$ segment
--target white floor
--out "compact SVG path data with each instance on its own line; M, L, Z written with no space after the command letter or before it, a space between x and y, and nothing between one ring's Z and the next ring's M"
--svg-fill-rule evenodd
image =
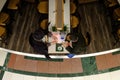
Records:
M6 71L4 75L2 80L120 80L120 76L119 73L120 75L120 70L116 70L118 71L108 72L110 73L105 73L94 75L89 76L75 77L66 77L62 78L56 77L57 78L52 77L54 78L50 77L43 77L33 76L27 75L19 74L8 72Z
M8 52L4 51L1 51L0 49L0 66L3 66Z

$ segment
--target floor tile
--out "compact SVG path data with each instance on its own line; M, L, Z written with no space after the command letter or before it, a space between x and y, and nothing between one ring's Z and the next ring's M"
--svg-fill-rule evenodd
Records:
M110 54L106 54L105 57L106 55L106 59L108 68L111 68L119 66L119 63L117 59L114 55Z
M36 80L36 76L34 76L24 75L23 77L25 78L22 80Z
M25 70L26 62L24 59L24 56L18 55L17 54L16 59L14 66L14 69L19 70L23 70L24 71Z
M97 70L96 61L95 57L87 57L85 58L81 58L83 70L83 74L86 75L96 74Z
M12 76L11 72L9 72L5 71L4 75L2 80L11 80Z
M111 72L110 73L111 80L120 80L120 70L115 71Z
M48 64L49 68L48 69L49 72L47 73L52 73L56 74L60 73L60 63L62 62L51 62L51 60Z
M49 65L48 67L49 63L48 61L38 61L37 64L37 72L42 73L48 73Z
M35 60L26 60L26 65L24 69L25 69L25 71L33 72L37 72L37 61Z
M5 51L0 50L0 66L3 66L7 55L7 52Z
M72 64L71 60L73 59L64 59L64 61L60 63L60 73L72 73Z
M82 73L83 71L81 60L82 59L76 58L75 58L71 60L72 66L71 64L72 68L72 73Z
M10 57L7 67L8 65L8 68L14 68L14 65L16 61L16 56L18 55L14 54L11 54Z
M99 70L103 70L108 69L107 64L106 58L105 55L99 55L101 56L96 56L96 61L97 69Z

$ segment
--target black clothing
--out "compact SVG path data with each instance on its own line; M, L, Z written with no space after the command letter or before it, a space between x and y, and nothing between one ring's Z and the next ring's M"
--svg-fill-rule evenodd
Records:
M43 30L36 30L35 32L30 34L29 41L30 44L37 53L45 55L45 57L49 59L50 58L48 52L48 48L47 43L43 42L42 39L45 35L42 31Z
M80 33L76 34L72 34L73 35L78 37L77 41L76 42L72 42L72 46L70 46L66 47L66 51L67 50L71 53L75 54L79 54L84 51L85 53L86 49L86 47L89 45L87 45L85 37L81 34L83 33ZM69 34L66 36L71 35L71 34L70 34Z

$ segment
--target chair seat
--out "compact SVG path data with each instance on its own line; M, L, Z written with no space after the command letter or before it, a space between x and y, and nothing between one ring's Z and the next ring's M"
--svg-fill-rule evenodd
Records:
M0 37L1 37L6 33L6 29L4 27L0 26Z
M70 14L74 14L75 13L77 8L75 4L72 2L70 2Z
M40 26L43 30L47 29L48 25L48 19L43 19L45 20L41 21Z
M48 13L48 1L43 1L39 3L37 7L39 13Z
M1 12L0 15L0 24L1 26L5 26L6 24L7 23L8 23L10 18L9 14L5 13L6 12Z
M21 0L9 0L8 6L7 7L8 9L17 10L18 9L18 5L20 1Z
M5 27L1 26L0 27L0 47L4 42L6 46L8 44L7 39L7 32Z
M72 28L76 28L78 26L79 22L78 18L75 16L71 16L70 20L71 19L70 21L71 25Z

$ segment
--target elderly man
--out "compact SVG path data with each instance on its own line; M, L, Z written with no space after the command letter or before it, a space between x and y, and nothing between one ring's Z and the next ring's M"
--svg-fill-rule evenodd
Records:
M74 34L70 34L72 33L67 34L66 39L66 40L63 44L63 45L66 49L67 50L71 53L75 54L79 54L84 51L85 52L86 51L86 47L90 44L90 36L88 32L86 33L86 37L83 36L82 33Z

